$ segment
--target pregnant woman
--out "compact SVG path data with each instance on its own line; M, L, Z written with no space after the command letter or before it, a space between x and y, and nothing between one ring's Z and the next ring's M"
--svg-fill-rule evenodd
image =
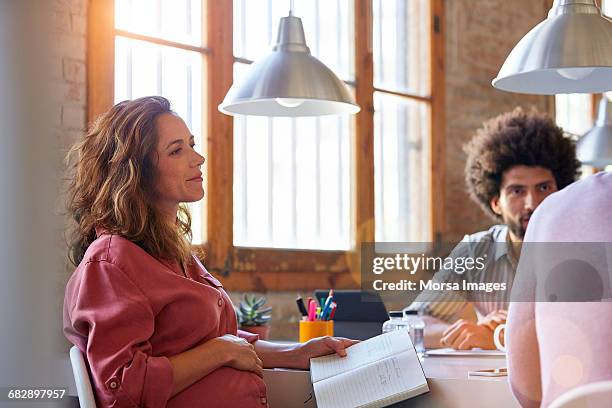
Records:
M64 334L86 355L99 407L250 407L267 405L266 388L262 378L262 369L270 367L308 368L310 358L333 353L346 356L345 348L355 343L351 340L329 337L314 339L304 344L280 345L259 340L257 336L238 330L233 306L221 283L209 274L190 249L191 229L189 213L182 203L199 201L204 195L201 168L205 159L194 150L194 139L183 120L172 111L166 98L154 96L119 103L98 118L89 131L71 150L70 183L68 193L68 210L75 223L70 245L70 257L76 268L66 287L64 306Z

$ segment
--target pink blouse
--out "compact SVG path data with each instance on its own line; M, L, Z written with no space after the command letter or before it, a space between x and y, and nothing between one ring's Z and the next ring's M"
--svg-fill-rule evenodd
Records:
M238 330L234 309L230 299L219 281L209 274L197 259L186 269L187 279L178 266L158 260L130 241L115 235L102 234L89 246L84 257L67 284L64 303L64 333L87 357L98 406L103 407L205 407L235 406L246 407L267 406L265 383L256 374L227 367L220 367L170 399L173 383L173 373L168 357L181 353L212 339L227 334L238 335L253 343L259 336Z

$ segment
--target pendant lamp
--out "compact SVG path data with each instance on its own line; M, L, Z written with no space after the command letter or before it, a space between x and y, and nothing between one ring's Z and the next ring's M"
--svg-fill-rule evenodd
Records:
M251 65L239 83L234 83L218 108L222 112L229 115L245 115L283 117L292 117L355 114L360 110L347 86L326 66L311 54L306 42L301 19L292 15L291 9L288 16L281 18L276 42L268 54Z
M612 164L612 102L604 94L599 104L598 116L594 127L578 140L576 149L578 159L584 164L601 167Z
M522 38L510 53L500 70L497 77L492 81L494 87L501 90L529 94L594 93L612 90L612 20L602 15L594 0L555 0L548 14L548 18L537 25Z

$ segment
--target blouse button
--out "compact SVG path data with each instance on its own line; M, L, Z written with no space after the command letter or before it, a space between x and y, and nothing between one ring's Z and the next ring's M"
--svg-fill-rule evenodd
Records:
M113 381L109 383L109 387L112 389L116 389L118 385L117 382Z
M222 307L223 303L222 299L220 297L218 300L218 306L221 307Z

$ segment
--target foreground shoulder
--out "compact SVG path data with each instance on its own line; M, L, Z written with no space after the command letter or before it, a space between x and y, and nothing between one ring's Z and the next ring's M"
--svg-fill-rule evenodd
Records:
M545 199L537 209L544 208L540 213L555 210L553 213L565 213L569 210L574 211L578 209L583 209L586 211L594 211L603 210L609 212L609 204L612 200L612 173L608 172L600 172L577 181L558 191L552 194ZM584 200L586 196L589 200Z
M129 259L150 258L150 255L135 243L121 236L112 234L103 234L90 244L83 259L84 263L99 262L103 261L120 266L125 263L124 260Z

